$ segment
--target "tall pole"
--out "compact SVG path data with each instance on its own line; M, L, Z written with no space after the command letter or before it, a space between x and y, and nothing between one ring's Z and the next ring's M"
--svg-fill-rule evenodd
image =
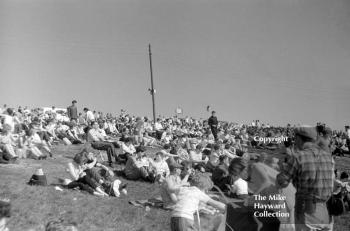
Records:
M154 123L156 122L156 118L155 103L155 91L153 82L153 78L152 61L151 46L149 43L149 55L150 67L151 83L151 89L149 89L150 92L152 96L153 113L153 119Z

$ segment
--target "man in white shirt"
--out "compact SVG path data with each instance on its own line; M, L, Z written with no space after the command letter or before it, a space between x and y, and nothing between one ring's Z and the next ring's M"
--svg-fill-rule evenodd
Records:
M91 112L88 108L84 108L83 110L85 113L85 117L86 117L85 119L88 124L89 124L93 121L95 121L95 117L92 111Z
M88 142L91 142L91 146L95 149L100 150L104 150L107 152L108 158L109 166L112 166L112 156L116 158L117 156L115 150L115 148L119 148L120 146L116 143L111 143L107 141L106 140L104 135L100 131L98 123L95 121L93 122L92 123L92 128L89 130L87 138Z
M218 201L212 199L205 193L209 188L202 177L195 177L191 182L192 187L180 187L173 190L176 195L176 203L173 208L171 215L171 220L170 224L171 228L171 231L184 231L195 230L194 225L194 218L193 214L199 209L199 204L202 203L210 205L224 212L226 208L226 205Z

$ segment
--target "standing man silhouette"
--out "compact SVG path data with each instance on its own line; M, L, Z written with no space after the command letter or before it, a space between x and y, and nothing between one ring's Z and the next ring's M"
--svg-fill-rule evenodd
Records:
M217 135L218 127L217 129L218 125L218 121L216 116L216 112L214 111L212 111L212 115L208 120L208 124L210 127L212 133L215 139L216 142L218 140Z
M77 101L75 100L73 100L72 103L72 105L67 108L67 114L69 118L72 121L73 120L77 121L78 117L78 113L76 105Z

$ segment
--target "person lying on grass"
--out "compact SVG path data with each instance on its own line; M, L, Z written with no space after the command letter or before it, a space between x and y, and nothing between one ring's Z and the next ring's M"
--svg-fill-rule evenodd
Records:
M198 210L201 203L209 205L217 209L222 212L225 212L227 206L223 203L212 199L205 193L213 186L202 176L198 175L192 178L190 187L179 187L171 189L170 190L171 193L175 194L176 199L175 204L171 213L171 217L170 224L171 231L186 231L195 230L194 223L194 213Z

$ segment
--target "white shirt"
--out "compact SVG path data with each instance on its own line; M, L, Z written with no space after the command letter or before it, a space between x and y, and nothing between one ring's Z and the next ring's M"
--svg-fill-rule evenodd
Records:
M6 124L10 126L11 127L11 131L14 132L15 122L14 123L14 118L12 116L5 114L0 115L4 118L4 120L3 124Z
M236 194L239 195L247 195L248 193L248 183L244 180L240 178L238 178L233 184L233 185L236 189Z
M87 122L90 122L95 120L95 117L92 111L87 111L86 114L86 118Z
M136 151L135 147L131 144L128 146L124 143L123 144L122 142L121 147L123 154L127 153L134 154Z
M151 163L153 167L154 167L156 171L156 175L163 175L163 173L167 173L166 174L167 177L170 173L170 171L168 165L166 161L162 160L163 161L155 162L157 161L152 161Z
M202 161L202 152L197 153L196 150L192 150L188 153L190 154L190 158L195 161Z
M212 199L211 198L203 192L201 191L196 187L181 187L179 193L177 194L177 198L178 200L174 206L172 212L171 217L181 217L186 218L191 220L195 220L193 215L196 210L197 212L200 202L205 203Z
M157 122L155 124L155 129L158 130L163 130L163 125L162 127L161 123Z

